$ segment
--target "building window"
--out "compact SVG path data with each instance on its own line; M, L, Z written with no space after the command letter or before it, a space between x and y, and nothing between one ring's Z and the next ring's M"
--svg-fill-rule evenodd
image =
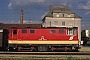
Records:
M67 29L67 35L76 35L76 29Z
M23 28L22 33L27 33L27 31L28 30L24 29Z
M30 30L30 33L35 33L35 30Z
M50 33L56 33L56 30L51 30Z
M69 22L69 25L72 26L73 26L72 22Z
M59 17L59 14L56 14L56 17Z
M64 17L64 14L62 14L62 17Z
M62 26L65 26L65 22L62 22Z
M58 21L54 21L54 25L58 25Z
M51 28L51 24L52 24L50 20L50 26Z
M69 15L68 13L68 17L71 17L70 13Z
M64 33L64 29L59 29L59 33L62 34Z

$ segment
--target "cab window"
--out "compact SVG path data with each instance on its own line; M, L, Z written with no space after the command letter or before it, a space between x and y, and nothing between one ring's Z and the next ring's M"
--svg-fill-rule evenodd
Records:
M76 35L76 29L73 29L73 35Z
M16 35L17 34L17 30L13 30L13 34Z
M76 35L76 29L67 29L67 35Z

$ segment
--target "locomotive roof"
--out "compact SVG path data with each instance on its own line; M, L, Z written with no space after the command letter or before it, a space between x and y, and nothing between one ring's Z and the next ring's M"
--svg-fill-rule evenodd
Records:
M10 29L41 29L45 28L46 29L50 28L51 29L62 28L79 28L77 27L45 27L33 28L35 27L31 28L27 27L28 28L17 28L13 27Z

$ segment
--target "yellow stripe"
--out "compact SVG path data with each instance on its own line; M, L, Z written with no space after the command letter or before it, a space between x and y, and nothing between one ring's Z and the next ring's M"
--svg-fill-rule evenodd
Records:
M9 40L9 42L7 43L12 44L78 44L78 41L19 41L13 40Z

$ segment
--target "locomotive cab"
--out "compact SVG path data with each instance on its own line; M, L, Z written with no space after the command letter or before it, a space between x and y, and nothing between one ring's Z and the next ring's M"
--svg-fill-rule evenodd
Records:
M9 34L8 47L9 52L10 51L17 50L17 45L15 44L12 43L15 42L13 43L17 42L17 37L18 37L17 33L18 35L17 29L10 29ZM10 40L11 40L11 41L10 42Z

